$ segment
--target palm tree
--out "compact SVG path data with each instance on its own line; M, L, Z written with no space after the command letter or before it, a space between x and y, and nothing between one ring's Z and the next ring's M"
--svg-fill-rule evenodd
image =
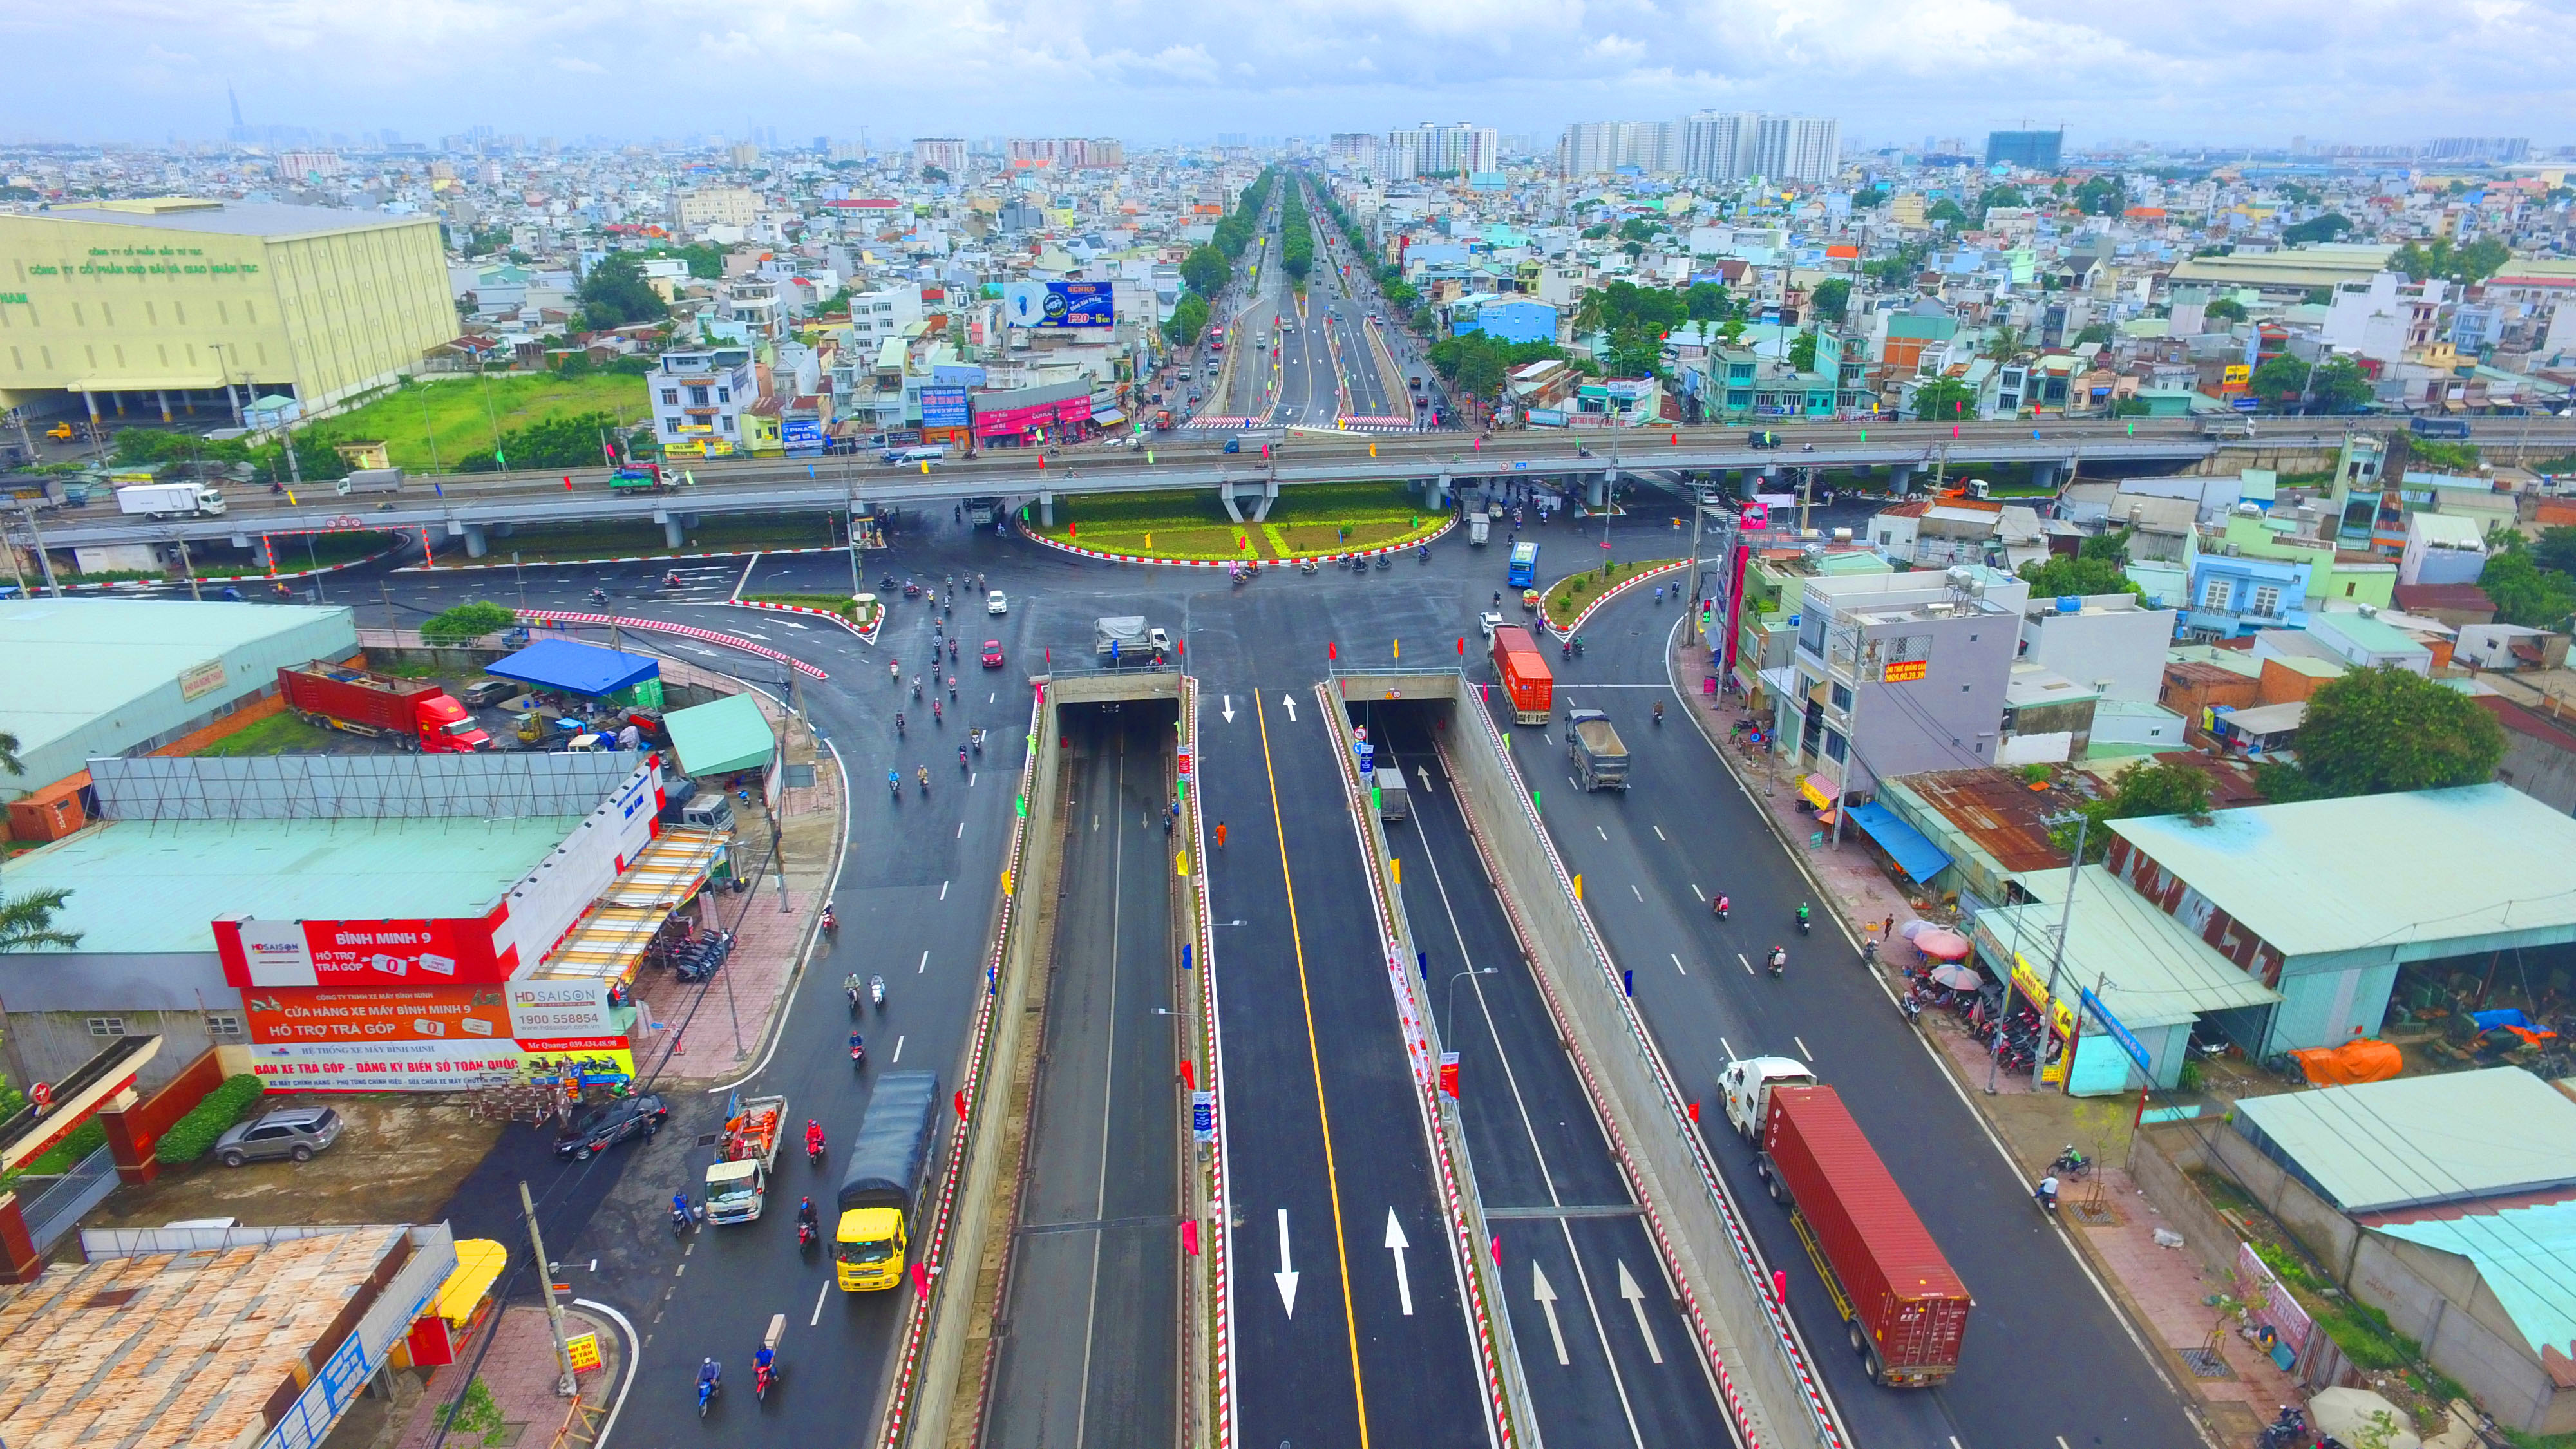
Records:
M1982 356L1999 362L2008 361L2021 349L2019 329L2008 324L1999 328L1984 350Z
M58 931L52 927L52 914L63 905L71 892L68 888L52 888L12 898L0 898L0 953L37 947L76 948L82 938L81 933Z
M19 740L13 733L0 731L0 769L13 776L22 776L26 771L18 753Z

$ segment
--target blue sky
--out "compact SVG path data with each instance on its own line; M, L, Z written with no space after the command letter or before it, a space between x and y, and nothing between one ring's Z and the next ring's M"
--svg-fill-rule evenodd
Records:
M1841 117L1846 138L1913 142L2020 125L2065 123L2075 144L2111 138L2281 146L2293 135L2352 142L2406 142L2450 134L2525 135L2544 145L2573 139L2559 56L2576 55L2576 7L2565 0L2473 0L2446 5L2357 0L2171 0L2155 5L2072 7L2019 0L1337 0L944 0L932 5L816 0L782 6L641 7L602 0L238 0L222 5L99 0L83 6L10 7L0 33L23 60L0 107L0 137L80 140L220 137L229 80L252 121L429 137L479 123L522 134L652 136L776 126L781 137L1023 133L1114 134L1144 145L1238 131L1277 136L1461 119L1544 135L1575 119L1653 119L1707 107L1793 110Z

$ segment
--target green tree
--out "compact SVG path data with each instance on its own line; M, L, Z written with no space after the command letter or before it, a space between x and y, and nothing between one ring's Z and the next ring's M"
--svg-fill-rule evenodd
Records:
M434 646L453 646L503 631L516 625L517 615L513 609L499 603L477 600L453 606L423 621L420 632L423 643Z
M2130 561L2129 547L2132 537L2132 530L2123 529L2085 537L2079 546L2079 558L2107 562L2117 566L2124 566Z
M943 168L936 166L924 166L921 170L921 179L928 182L945 183L951 180L950 174Z
M2112 178L2099 176L2088 179L2076 188L2072 198L2077 208L2086 214L2098 216L2116 215L2126 208L2125 192L2120 182Z
M2297 766L2269 766L2257 773L2259 786L2274 800L2347 797L2485 783L2490 780L2506 746L2499 724L2468 697L2425 677L2392 665L2355 670L2316 689L2297 737Z
M2106 825L2115 820L2161 816L2181 816L2198 821L2209 816L2210 776L2192 766L2151 761L2132 766L2120 775L2109 797L2086 802L2078 808L2087 819L2083 834L2085 862L2099 862L2107 852L2112 836ZM2077 832L2074 821L2051 828L2050 839L2059 850L2073 851Z
M60 931L53 926L54 913L62 907L71 892L69 888L51 888L12 897L0 897L0 953L39 947L51 947L66 950L77 948L83 933Z
M1937 201L1924 212L1927 222L1963 225L1968 221L1968 215L1954 200L1945 197Z
M1819 284L1810 295L1809 304L1810 310L1823 319L1839 324L1846 318L1851 287L1850 281L1840 278L1831 278Z
M2027 196L2018 188L2007 184L1999 184L1988 188L1978 197L1977 208L1980 216L1998 207L2011 208L2025 207L2029 204Z
M1996 329L1982 350L1981 356L1996 361L2008 361L2023 349L2019 328L2009 325L2002 325Z
M606 440L620 429L615 416L603 410L542 420L522 428L503 431L494 452L469 455L458 462L459 471L480 472L522 468L549 469L596 466L603 460Z
M701 243L682 247L665 247L632 254L643 259L674 258L684 260L693 279L704 280L721 280L724 275L725 250L712 244Z
M1690 285L1684 295L1686 319L1692 321L1722 321L1733 314L1733 303L1725 284L1712 282L1700 282Z
M1976 394L1964 381L1950 378L1942 378L1923 383L1914 393L1917 419L1929 421L1958 421L1974 417L1977 404Z
M2210 322L2233 322L2246 320L2248 313L2243 304L2230 297L2222 297L2209 302L2204 309L2204 318Z
M1884 257L1874 258L1863 264L1864 274L1883 285L1915 285L1929 252L1928 245L1919 242L1901 245L1896 251Z
M1622 241L1644 245L1652 242L1657 232L1657 225L1646 217L1632 217L1623 222L1616 233Z
M2081 346L2089 343L2093 344L2108 345L2114 336L2113 329L2108 322L2093 322L2081 329L2074 340L2074 345Z
M2441 470L2463 474L2476 471L2480 463L2479 450L2473 442L2451 441L2401 434L2411 459Z
M0 730L0 771L12 776L24 776L25 767L19 753L20 739L13 733Z
M1173 314L1163 325L1164 336L1176 349L1195 345L1206 328L1209 318L1209 307L1204 298L1195 291L1184 294L1175 306Z
M2576 575L2576 526L2562 526L2545 527L2530 547L2533 558L2544 568L2568 575ZM0 760L4 760L6 741L0 739Z
M2490 556L2479 575L2479 586L2496 605L2499 622L2556 631L2565 627L2572 611L2576 613L2576 585L2568 574L2545 568L2524 548L2514 547Z
M1814 371L1819 338L1815 332L1802 330L1793 341L1788 351L1788 361L1791 367L1801 373Z
M578 294L587 326L599 330L658 320L668 315L668 307L643 278L640 262L630 254L615 254L594 264L583 280Z
M2281 239L2284 245L2296 246L2335 241L2354 229L2351 220L2338 213L2329 212L2283 229Z
M2408 242L2389 258L2388 268L2403 273L2416 283L2438 276L2470 286L2488 279L2512 259L2508 244L2495 238L2481 238L2460 247L2447 238L2436 238L2428 243Z
M2339 414L2361 412L2370 404L2375 395L2374 385L2352 357L2338 355L2329 358L2315 369L2309 380L2307 393L2312 407Z
M2285 352L2268 359L2252 372L2250 388L2255 397L2286 411L2295 410L2313 370L2305 361Z
M2119 563L2098 557L2056 555L2046 560L2026 563L2018 571L2036 597L2081 597L2125 593L2143 598L2145 590L2127 578Z
M1181 264L1180 271L1181 278L1191 291L1203 297L1214 297L1220 293L1232 277L1232 266L1225 254L1213 245L1202 244L1191 251Z

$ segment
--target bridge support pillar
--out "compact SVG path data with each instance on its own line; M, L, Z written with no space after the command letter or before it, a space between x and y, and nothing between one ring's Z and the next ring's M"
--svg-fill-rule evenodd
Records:
M1443 473L1425 481L1426 502L1430 511L1444 511L1448 508L1451 489L1451 477Z
M1054 499L1052 493L1041 491L1037 498L1041 526L1052 527L1054 521L1053 512ZM1228 509L1232 511L1231 501L1228 497Z
M1912 464L1893 464L1890 469L1890 483L1889 490L1892 496L1901 500L1907 496L1915 469Z
M488 552L488 540L486 527L481 524L469 523L464 526L464 538L467 556L471 558L484 558Z
M677 516L667 516L662 520L666 541L666 547L677 550L685 545L685 531L681 519Z
M2052 461L2043 461L2032 464L2031 480L2034 487L2054 489L2060 474L2061 465Z
M1279 486L1276 476L1262 479L1261 491L1252 516L1254 521L1266 521L1267 515L1279 495Z
M1587 507L1595 511L1606 508L1609 488L1609 478L1605 475L1589 479L1585 485L1585 497Z

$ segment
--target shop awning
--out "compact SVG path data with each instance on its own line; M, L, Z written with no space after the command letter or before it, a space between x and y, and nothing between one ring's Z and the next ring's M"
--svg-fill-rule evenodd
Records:
M1106 427L1116 426L1126 421L1126 415L1121 409L1114 407L1103 409L1095 409L1092 420L1095 425Z
M601 897L603 903L614 906L668 910L687 901L724 849L724 837L717 832L673 827L648 844Z
M558 945L535 975L540 979L597 979L620 981L630 976L669 914L668 907L644 908L612 905L597 910Z
M1849 807L1849 820L1883 848L1906 875L1917 882L1926 882L1953 863L1950 857L1884 805L1873 802Z
M663 718L683 773L697 778L762 767L772 758L774 743L771 727L751 695L737 694L669 713Z
M569 694L602 698L659 676L659 662L651 658L564 639L541 639L485 668L487 674Z
M1837 792L1834 782L1819 774L1811 774L1801 779L1800 794L1819 809L1830 809L1835 803Z
M470 1320L476 1307L490 1290L507 1265L507 1251L503 1244L489 1240L460 1240L454 1243L458 1264L438 1290L433 1304L437 1315L452 1324L462 1326Z
M1795 693L1795 666L1784 665L1757 671L1756 676L1763 687L1776 696L1789 697Z

